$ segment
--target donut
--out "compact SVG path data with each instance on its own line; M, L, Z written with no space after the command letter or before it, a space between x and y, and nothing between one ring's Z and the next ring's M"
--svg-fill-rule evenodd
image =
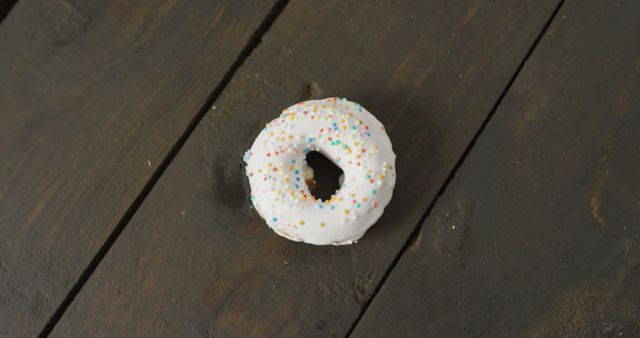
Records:
M311 100L298 103L286 109L274 120L266 124L255 140L252 146L244 155L245 168L251 190L250 198L256 211L277 234L289 239L317 245L342 245L355 243L378 220L391 198L396 179L395 158L391 142L382 123L360 105L343 98L329 98L321 100ZM313 182L313 172L306 162L306 155L311 151L320 152L339 167L344 173L340 188L328 200L316 199L309 187Z

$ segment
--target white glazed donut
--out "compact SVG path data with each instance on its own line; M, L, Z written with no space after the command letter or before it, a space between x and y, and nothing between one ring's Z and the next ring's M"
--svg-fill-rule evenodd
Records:
M335 245L350 244L361 238L370 226L376 222L391 199L396 177L395 158L390 140L380 122L359 104L338 97L302 102L285 109L280 116L266 125L244 156L246 171L251 187L251 199L255 208L261 216L276 233L289 239L319 245ZM309 151L319 151L342 169L345 177L341 188L327 201L316 199L311 193L306 183L308 168L305 158Z

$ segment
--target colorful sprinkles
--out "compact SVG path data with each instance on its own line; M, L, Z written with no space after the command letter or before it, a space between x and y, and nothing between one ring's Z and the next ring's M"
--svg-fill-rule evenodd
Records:
M383 207L389 202L395 182L395 159L390 142L380 122L358 104L344 99L330 98L324 100L306 101L285 109L279 117L266 124L250 150L245 153L243 158L246 163L246 173L252 188L251 200L259 213L276 232L290 239L317 244L346 244L358 239L381 214ZM328 200L317 199L311 192L306 183L313 179L313 173L307 166L305 158L310 151L320 151L344 170L345 176L343 186ZM305 227L307 223L319 224L319 227ZM372 213L377 217L362 217Z

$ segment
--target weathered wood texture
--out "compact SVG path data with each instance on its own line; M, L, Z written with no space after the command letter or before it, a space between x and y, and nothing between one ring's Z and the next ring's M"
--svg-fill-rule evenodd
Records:
M406 1L401 4L385 1L295 1L291 1L177 156L54 331L53 336L83 335L132 336L279 336L283 337L342 336L347 332L380 279L510 79L556 5L556 1L487 2L483 1ZM281 109L312 93L327 96L344 96L357 101L372 111L388 128L397 156L398 179L395 196L383 217L359 244L347 247L318 247L289 241L273 234L251 208L241 157L265 123L279 114Z
M23 0L16 4L0 27L0 336L33 336L40 330L109 235L234 61L270 9L270 3L263 1L222 1L215 3L205 1L177 3L170 1L49 1Z
M496 336L565 337L640 336L640 144L638 140L640 132L640 4L636 1L575 1L566 2L461 168L425 223L418 239L402 258L354 331L354 337Z

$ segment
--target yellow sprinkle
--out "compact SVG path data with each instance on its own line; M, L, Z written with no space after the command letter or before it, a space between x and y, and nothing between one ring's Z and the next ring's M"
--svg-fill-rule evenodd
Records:
M304 225L306 223L302 220L300 220L299 223L300 225Z
M320 227L325 227L325 223L323 222L321 222L320 225Z
M349 210L347 209L345 209L344 212L344 214L349 214Z

